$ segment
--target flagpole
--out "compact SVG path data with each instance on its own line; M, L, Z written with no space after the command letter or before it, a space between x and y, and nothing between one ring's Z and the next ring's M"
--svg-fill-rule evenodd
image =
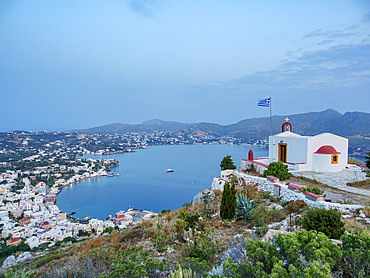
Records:
M270 97L270 136L272 136L272 116L271 118L272 112L272 97Z

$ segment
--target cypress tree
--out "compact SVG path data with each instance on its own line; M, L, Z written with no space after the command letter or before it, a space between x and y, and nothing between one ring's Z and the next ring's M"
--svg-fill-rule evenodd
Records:
M227 201L230 189L229 183L227 181L224 186L224 188L221 201L220 210L220 215L222 219L227 219Z
M230 185L227 181L227 183L225 183L224 190L222 196L220 208L220 215L222 219L226 219L230 220L234 218L236 210L236 191L235 186L233 183L230 189Z

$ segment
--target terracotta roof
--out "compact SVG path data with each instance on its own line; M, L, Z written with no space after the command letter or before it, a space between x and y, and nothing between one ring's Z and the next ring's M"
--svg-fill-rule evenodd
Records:
M10 238L12 239L7 240L7 242L11 243L15 242L20 241L20 238L16 237L14 238Z
M321 147L314 153L317 154L340 154L340 152L337 152L335 148L332 146L326 145Z

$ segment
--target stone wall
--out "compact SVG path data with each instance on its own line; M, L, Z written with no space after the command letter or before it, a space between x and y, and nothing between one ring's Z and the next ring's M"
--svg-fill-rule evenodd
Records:
M254 171L260 174L261 175L263 175L263 173L266 169L267 171L267 167L257 162L250 161L246 160L242 160L241 163L241 170L248 171Z
M291 201L302 200L308 205L315 208L327 208L325 209L335 208L343 212L346 211L353 211L359 208L363 207L359 205L354 205L334 203L322 201L312 201L306 198L304 194L288 189L288 185L285 184L285 182L280 182L279 185L281 186L280 195L283 201ZM274 183L270 182L266 178L253 176L243 173L239 171L235 170L233 174L235 176L239 179L243 179L246 184L257 184L258 188L262 191L269 191L272 195L274 191Z

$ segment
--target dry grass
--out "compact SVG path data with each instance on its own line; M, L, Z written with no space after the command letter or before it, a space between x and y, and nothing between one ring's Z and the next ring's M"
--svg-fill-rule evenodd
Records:
M360 160L353 158L349 157L348 159L348 163L351 164L358 165L356 166L361 166L362 163L364 163Z
M368 203L366 203L364 209L363 207L363 211L366 216L366 217L370 217L370 204Z
M254 199L258 196L259 197L263 195L263 191L262 193L258 188L258 187L257 183L250 183L252 184L247 184L243 186L242 193L244 189L244 191L249 199Z
M367 180L359 181L358 181L347 183L348 186L350 186L358 188L366 189L370 189L370 179L365 179Z
M360 222L354 219L342 219L345 224L345 227L347 231L349 231L361 228L365 228L365 226Z

